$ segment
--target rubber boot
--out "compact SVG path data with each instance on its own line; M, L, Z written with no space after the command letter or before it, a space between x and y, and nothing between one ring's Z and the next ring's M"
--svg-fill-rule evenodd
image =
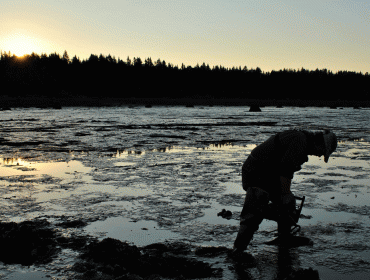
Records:
M239 231L235 240L234 245L233 251L231 252L230 257L236 259L241 257L243 253L246 249L253 237L255 230L245 225L240 225Z
M280 246L289 247L289 245L292 239L291 240L292 235L290 232L291 226L291 222L289 221L290 217L285 217L285 218L278 221L278 242Z
M291 222L289 221L290 217L280 215L278 221L278 237L272 240L265 243L265 244L272 245L276 245L284 247L289 247L289 244L291 241L292 234L290 232L291 226Z

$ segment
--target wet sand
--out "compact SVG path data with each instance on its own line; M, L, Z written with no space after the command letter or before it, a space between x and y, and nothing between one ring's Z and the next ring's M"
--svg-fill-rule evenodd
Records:
M369 219L370 215L369 197L370 145L368 141L353 139L366 137L367 132L358 127L362 122L357 118L356 125L350 123L338 133L341 140L337 151L327 164L313 156L294 177L293 190L296 195L307 197L299 223L302 227L301 234L312 239L315 245L288 249L265 245L264 242L274 238L275 222L264 220L248 249L256 260L239 264L227 258L227 250L221 250L216 254L197 254L201 248L231 248L239 226L238 218L245 194L241 187L241 166L251 150L274 130L302 124L299 116L283 123L272 114L280 114L271 108L271 117L246 120L240 125L242 112L226 111L216 108L206 114L203 109L195 108L191 120L174 118L164 123L152 121L159 114L148 109L141 113L142 121L123 123L116 119L117 112L110 114L108 109L90 114L89 110L65 111L57 117L51 110L9 112L2 122L3 143L12 143L3 147L0 169L1 222L20 222L37 218L47 220L57 235L68 240L85 239L89 242L113 238L137 247L144 252L146 246L157 243L168 244L181 244L188 252L177 252L177 256L204 262L217 271L213 278L237 279L247 277L254 279L283 279L294 271L311 268L318 270L321 279L354 279L365 279L370 270ZM8 279L22 279L24 272L35 278L73 279L86 274L89 270L76 270L76 263L83 263L81 247L63 245L60 241L56 246L60 250L49 263L28 266L0 263L0 275ZM317 127L334 123L339 116L327 111L318 124L314 110L306 115ZM232 212L230 220L217 215L223 208ZM168 113L160 112L160 120L173 117ZM99 269L94 277L103 277Z

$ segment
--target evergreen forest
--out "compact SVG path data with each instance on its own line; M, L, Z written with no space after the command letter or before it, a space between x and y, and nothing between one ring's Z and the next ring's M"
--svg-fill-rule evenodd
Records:
M88 59L82 61L77 57L70 58L66 50L63 55L55 53L38 55L34 53L20 57L1 51L0 60L0 80L2 87L0 95L24 97L31 96L55 97L72 96L80 96L97 98L101 97L140 98L228 98L290 100L346 100L369 101L370 86L370 75L366 73L346 71L339 71L335 73L326 69L307 70L303 68L299 69L283 69L278 71L264 72L259 68L250 69L245 66L226 68L222 66L215 66L211 67L205 63L193 67L184 65L178 66L160 59L153 61L150 57L143 60L138 57L128 58L124 60L110 56L91 54Z

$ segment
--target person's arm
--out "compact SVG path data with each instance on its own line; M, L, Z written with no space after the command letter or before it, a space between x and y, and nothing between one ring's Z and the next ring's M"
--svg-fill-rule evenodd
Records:
M283 176L280 176L281 190L282 194L289 194L291 193L290 189L291 185L291 179L288 178Z

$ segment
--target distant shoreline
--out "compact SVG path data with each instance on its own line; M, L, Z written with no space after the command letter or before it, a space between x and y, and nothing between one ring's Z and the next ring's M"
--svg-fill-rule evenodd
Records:
M327 100L273 100L251 99L237 99L233 98L229 99L191 98L181 98L177 99L163 98L101 98L79 97L70 97L56 98L38 97L0 97L0 109L26 107L49 108L53 108L57 109L61 107L104 107L127 106L182 106L249 106L256 105L261 107L268 106L299 107L349 107L370 108L370 101L346 100L329 101Z

